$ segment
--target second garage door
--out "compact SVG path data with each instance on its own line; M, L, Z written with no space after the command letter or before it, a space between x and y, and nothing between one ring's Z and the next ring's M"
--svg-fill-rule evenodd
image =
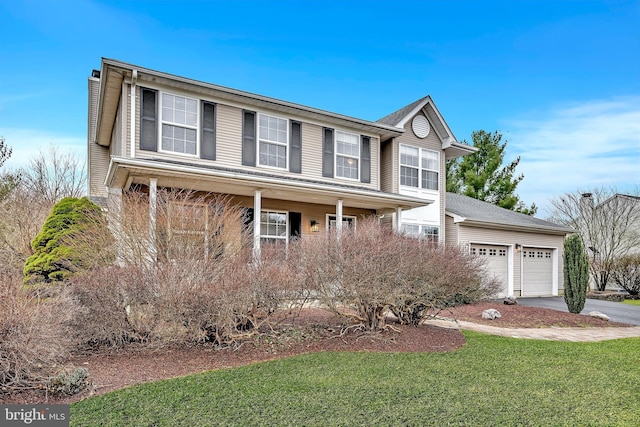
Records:
M471 251L472 254L480 257L486 261L486 265L489 273L496 277L502 284L500 293L506 295L508 292L508 267L507 246L475 244L471 244Z
M552 295L553 269L553 249L526 247L523 250L523 283L522 296L548 296Z

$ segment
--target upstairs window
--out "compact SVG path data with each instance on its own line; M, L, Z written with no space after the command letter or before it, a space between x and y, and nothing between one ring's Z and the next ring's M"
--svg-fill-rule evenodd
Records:
M426 189L431 190L439 190L439 171L440 165L438 152L404 145L400 145L400 185L402 186Z
M439 153L434 151L426 150L422 150L422 188L437 191L439 187L438 183L439 181Z
M287 168L288 123L288 120L269 115L259 114L259 124L258 128L259 138L259 150L258 157L260 166L265 166L283 169Z
M359 135L344 132L340 131L336 131L336 177L358 180L359 178L360 141Z
M402 186L418 187L419 165L419 149L402 145L400 147L400 182Z
M165 93L161 93L161 133L162 139L161 150L197 156L198 109L198 101L195 99Z

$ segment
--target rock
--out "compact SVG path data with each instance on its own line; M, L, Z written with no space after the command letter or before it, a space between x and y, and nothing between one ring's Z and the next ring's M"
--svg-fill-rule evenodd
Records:
M518 304L516 296L512 295L505 297L504 302L505 305L516 305Z
M482 319L488 319L492 320L497 318L501 318L501 315L498 310L494 309L487 309L482 312Z
M611 320L610 319L607 315L597 311L591 311L593 312L589 312L589 316L601 319L607 321Z

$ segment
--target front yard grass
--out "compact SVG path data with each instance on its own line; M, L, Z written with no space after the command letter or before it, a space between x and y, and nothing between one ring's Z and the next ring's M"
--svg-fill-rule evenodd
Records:
M463 348L449 353L317 353L135 386L75 403L71 408L71 426L137 426L288 425L295 426L432 425L613 426L635 426L640 416L640 337L595 343L574 343L506 338L464 331L468 343Z
M627 299L623 301L623 303L638 306L640 306L640 300L635 300Z

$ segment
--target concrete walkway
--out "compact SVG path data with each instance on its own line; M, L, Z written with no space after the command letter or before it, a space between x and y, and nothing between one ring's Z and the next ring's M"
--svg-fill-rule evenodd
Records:
M640 326L628 327L582 328L504 328L463 321L457 321L449 319L435 319L426 321L423 323L436 326L448 328L469 330L496 335L515 338L522 338L561 341L580 342L593 342L624 338L640 337Z

